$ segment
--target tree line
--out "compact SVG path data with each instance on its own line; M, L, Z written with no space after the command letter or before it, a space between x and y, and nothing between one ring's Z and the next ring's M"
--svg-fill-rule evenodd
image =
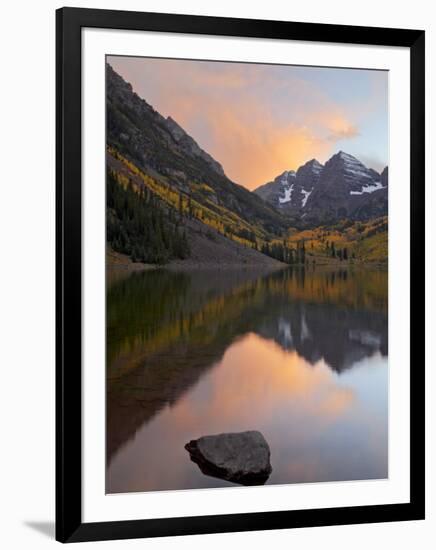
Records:
M260 251L264 254L269 256L277 260L291 265L300 264L305 264L306 260L306 250L304 240L297 242L297 247L295 248L287 246L286 241L282 243L275 242L271 244L265 243L262 245Z
M326 249L328 256L329 254L332 258L336 258L342 261L342 260L347 261L349 258L349 253L347 248L346 247L340 248L336 248L335 244L332 240L330 243L327 241L326 245ZM355 255L354 250L351 254L351 258L355 260Z

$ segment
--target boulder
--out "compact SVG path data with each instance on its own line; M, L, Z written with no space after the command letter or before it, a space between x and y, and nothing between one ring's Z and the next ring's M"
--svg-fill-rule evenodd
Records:
M191 460L196 463L204 474L244 485L261 485L266 482L272 470L270 462L270 448L263 435L258 431L247 431L238 433L226 433L204 436L196 440L192 440L184 446L190 454Z

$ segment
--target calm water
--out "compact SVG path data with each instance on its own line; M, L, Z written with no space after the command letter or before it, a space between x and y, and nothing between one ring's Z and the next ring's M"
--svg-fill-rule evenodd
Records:
M262 431L270 446L273 471L267 484L387 478L388 451L387 273L382 271L301 269L284 269L271 274L235 270L177 273L164 270L136 273L109 282L107 301L108 328L107 403L107 492L149 491L230 486L228 482L204 475L190 459L184 444L203 435L255 429Z

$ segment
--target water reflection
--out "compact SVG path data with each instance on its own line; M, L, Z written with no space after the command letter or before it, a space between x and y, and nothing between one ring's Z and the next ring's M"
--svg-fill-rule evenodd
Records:
M271 446L273 473L267 483L382 478L387 474L387 273L378 271L333 271L288 269L269 274L235 270L179 273L164 270L138 273L109 285L107 305L108 325L107 404L107 491L118 492L227 486L228 482L204 476L183 449L185 442L206 434L253 429L261 430Z

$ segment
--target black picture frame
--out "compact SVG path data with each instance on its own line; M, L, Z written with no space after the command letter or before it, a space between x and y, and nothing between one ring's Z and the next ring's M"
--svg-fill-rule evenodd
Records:
M424 395L424 248L424 183L425 179L424 150L424 70L425 32L418 30L350 26L133 12L70 8L61 8L56 13L56 102L57 117L56 176L57 181L56 312L57 371L56 394L56 540L63 542L72 542L259 530L346 524L424 519L425 512ZM410 81L411 132L410 136L411 196L411 329L410 392L411 406L410 503L393 504L192 517L82 523L82 405L81 401L82 381L81 371L82 355L82 272L81 105L81 31L83 27L278 39L404 47L410 49L411 70Z

